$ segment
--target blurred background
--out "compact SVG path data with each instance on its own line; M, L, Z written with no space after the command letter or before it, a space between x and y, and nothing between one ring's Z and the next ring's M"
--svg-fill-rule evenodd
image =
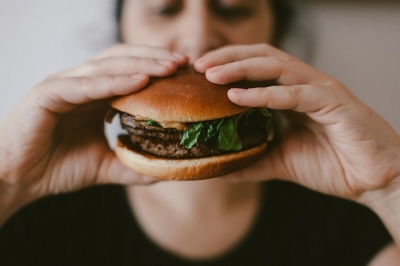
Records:
M362 100L383 116L400 134L400 1L378 0L295 0L294 2L303 15L299 18L301 30L297 31L297 36L289 40L288 49L293 49L296 56L308 58L309 51L313 54L311 62L317 68L343 82ZM49 74L73 66L90 58L116 41L114 14L114 0L7 0L2 2L0 13L0 121L2 121L10 110L27 91ZM308 49L301 49L305 44Z
M315 55L313 65L317 68L341 81L361 99L388 120L393 127L400 133L400 0L296 0L299 4L312 12L316 26L316 37Z

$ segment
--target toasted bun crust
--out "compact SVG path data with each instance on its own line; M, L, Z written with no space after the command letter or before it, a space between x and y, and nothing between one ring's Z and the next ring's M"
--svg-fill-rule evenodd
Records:
M250 149L232 153L216 156L192 159L170 159L153 156L128 149L121 139L118 139L118 143L115 150L117 157L127 166L136 172L143 175L165 180L199 180L222 176L239 170L248 166L262 157L266 150L267 144L265 143Z
M210 82L206 79L205 75L197 72L196 72L192 66L186 68L178 69L174 75L161 78L152 79L147 87L140 91L130 95L120 97L112 102L112 107L120 111L136 116L152 119L159 122L193 122L209 120L231 116L242 112L249 109L248 107L242 107L234 104L227 98L227 92L233 85L227 86L217 85Z

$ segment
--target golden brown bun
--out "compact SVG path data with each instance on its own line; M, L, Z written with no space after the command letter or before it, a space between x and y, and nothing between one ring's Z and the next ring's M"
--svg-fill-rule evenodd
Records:
M216 156L202 158L188 159L170 159L153 156L128 149L121 139L118 139L118 143L115 151L118 158L127 166L136 172L143 175L165 180L199 180L222 176L239 170L246 167L255 162L262 157L266 150L267 144L265 143L250 149L232 153Z
M136 116L152 119L159 122L193 122L217 119L234 115L249 109L248 107L242 107L234 104L227 98L227 92L233 85L227 86L217 85L210 82L206 79L205 75L197 72L196 72L192 66L186 68L178 69L174 75L167 77L152 79L147 87L136 93L118 98L111 103L112 107L120 111Z

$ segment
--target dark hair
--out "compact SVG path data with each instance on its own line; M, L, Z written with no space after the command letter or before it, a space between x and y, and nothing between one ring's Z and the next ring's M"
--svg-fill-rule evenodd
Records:
M290 4L285 0L270 0L272 8L275 18L275 26L273 36L273 45L280 46L285 36L288 31L291 21L294 15L294 10ZM117 0L116 13L116 18L119 23L120 20L123 0Z
M294 8L285 0L270 0L274 16L275 16L275 26L273 34L273 45L277 46L279 47L282 43L284 38L288 32L289 30L290 25L294 16Z

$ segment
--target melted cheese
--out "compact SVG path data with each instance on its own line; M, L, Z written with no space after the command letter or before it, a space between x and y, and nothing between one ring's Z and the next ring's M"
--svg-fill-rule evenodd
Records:
M185 124L184 123L176 122L156 122L159 124L164 128L168 128L172 129L171 128L179 130L186 130L187 128Z
M186 130L187 128L187 127L184 123L180 122L161 122L155 121L163 128L169 129ZM135 116L135 120L140 121L144 121L144 122L148 120L148 118L141 117L139 116Z

